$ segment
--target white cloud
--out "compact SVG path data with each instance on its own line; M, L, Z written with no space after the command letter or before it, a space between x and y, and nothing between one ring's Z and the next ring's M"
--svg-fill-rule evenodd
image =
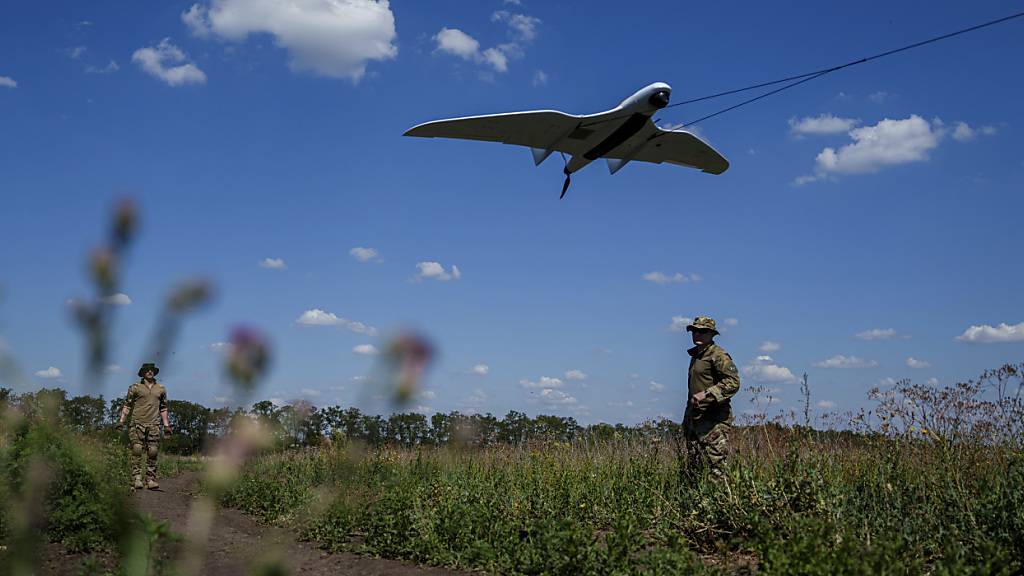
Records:
M501 10L492 13L492 22L503 23L507 25L514 41L482 49L479 41L469 34L457 28L443 27L433 38L436 45L436 51L450 54L475 63L485 65L500 73L507 73L509 61L516 58L522 58L525 54L524 47L530 44L537 37L537 28L542 21L532 16ZM547 77L541 70L534 74L533 82L535 86L546 81Z
M577 399L574 397L560 390L547 388L540 391L538 398L541 403L551 407L573 405L577 404Z
M286 265L284 260L280 258L270 258L268 257L259 262L259 266L263 268L270 269L286 269Z
M890 95L884 91L878 91L868 95L868 99L877 104L880 104L889 98Z
M673 316L670 324L667 330L674 332L685 332L688 325L692 323L692 318L681 316Z
M725 318L723 321L723 325L727 327L734 327L738 326L739 322L739 320L735 318Z
M756 382L767 383L793 383L797 381L797 377L793 374L789 368L780 366L768 355L763 355L758 357L753 361L742 368L742 375Z
M103 368L103 372L106 374L119 374L123 372L123 370L121 366L115 363L112 363Z
M348 252L351 256L360 262L366 262L378 257L379 255L378 251L372 248L364 247L354 247Z
M77 60L86 52L87 48L84 46L77 46L66 49L65 52L69 58Z
M333 313L318 309L311 309L302 313L295 321L295 323L304 326L332 326L343 327L353 332L373 336L377 335L377 330L373 327L357 321L351 320L338 316Z
M529 389L560 388L565 384L561 379L553 377L542 376L539 380L535 382L527 379L522 379L518 382L522 388Z
M94 65L90 65L85 68L85 72L88 74L98 74L102 75L111 74L120 70L120 67L115 60L110 60L105 67L100 68Z
M47 379L57 379L61 378L62 374L61 370L56 367L51 366L44 370L35 371L34 375L40 378Z
M539 86L546 85L548 81L548 76L544 71L540 70L536 70L534 74L531 82L533 86Z
M853 142L841 147L838 151L830 147L825 148L816 158L817 170L821 173L837 173L852 174L877 172L884 167L928 160L928 152L938 146L944 134L941 121L929 122L916 115L912 115L908 118L900 120L885 119L872 126L866 126L850 130L849 135Z
M102 299L103 303L114 306L127 306L133 303L131 299L128 295L122 293L115 293Z
M136 63L147 73L163 81L170 86L178 86L195 83L201 84L206 82L206 74L191 62L187 62L188 58L182 50L171 43L169 38L164 38L157 46L141 48L135 51L132 56L132 61Z
M483 389L477 388L468 396L459 401L459 406L460 406L469 412L477 412L486 404L488 397L486 393Z
M375 346L371 344L362 344L354 347L352 350L355 354L360 355L375 355L379 354L379 350Z
M881 340L890 340L898 338L906 338L898 334L896 330L889 328L884 329L876 328L856 333L855 338L868 341Z
M790 118L789 123L791 133L798 135L824 135L842 133L847 132L860 122L856 119L836 117L831 114L822 114L816 117L805 117L800 119Z
M577 369L572 369L565 372L564 377L568 380L578 381L582 381L587 379L588 375L582 371Z
M300 388L300 394L304 397L319 397L322 393L318 390L309 388Z
M446 271L444 267L440 263L431 261L425 261L416 264L419 271L413 280L433 279L441 281L458 280L461 278L461 273L457 266L453 265L450 272Z
M781 343L773 341L763 341L759 347L759 351L766 353L773 353L779 351L782 347Z
M218 341L210 344L206 346L207 349L214 352L223 353L227 353L231 348L231 344L227 342L222 341Z
M227 404L231 402L231 398L224 396L215 396L212 398L216 403L223 404Z
M878 383L879 387L891 387L896 385L898 381L892 377L885 377L880 379Z
M916 369L921 369L928 368L932 365L929 362L921 360L916 359L912 357L908 357L906 360L906 364L909 368Z
M665 385L658 382L652 380L649 384L649 390L652 392L658 393L662 392L666 389Z
M481 363L475 365L471 368L470 372L477 375L487 375L489 372L489 365Z
M684 274L678 272L670 276L660 271L654 271L645 274L641 277L645 280L662 285L671 283L678 284L694 282L692 283L701 282L702 278L699 274Z
M826 360L814 364L815 367L822 368L869 368L878 366L877 362L873 360L865 360L855 356L836 355Z
M961 121L956 123L952 136L956 140L960 142L965 142L972 141L980 135L990 136L997 133L997 127L988 125L978 128L974 128L964 122Z
M937 378L933 377L926 379L926 384L930 386L937 386L939 382Z
M0 75L0 87L15 88L18 86L18 82L13 79L9 77Z
M836 404L835 402L828 400L822 400L815 403L819 408L826 409L831 409L835 408Z
M431 400L436 398L436 393L431 390L422 390L417 396L421 399Z
M289 67L294 71L306 71L327 77L348 78L357 83L364 75L367 62L394 59L397 55L395 19L387 0L210 0L209 4L196 4L182 14L182 19L197 37L213 36L232 41L241 41L251 34L268 34L274 37L276 45L288 51Z
M957 341L977 343L992 343L1005 342L1024 341L1024 321L1015 325L1009 325L1005 323L1001 323L994 327L986 324L982 325L972 325L956 338Z

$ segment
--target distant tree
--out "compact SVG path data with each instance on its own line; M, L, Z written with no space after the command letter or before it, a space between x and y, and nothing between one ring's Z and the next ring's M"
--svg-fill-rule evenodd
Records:
M80 432L90 432L98 430L103 427L105 420L106 403L102 396L97 397L89 396L77 396L64 402L62 410L62 418L67 425Z
M180 400L168 400L168 415L174 434L164 442L164 448L168 453L193 454L199 452L207 438L210 420L210 409L196 403Z

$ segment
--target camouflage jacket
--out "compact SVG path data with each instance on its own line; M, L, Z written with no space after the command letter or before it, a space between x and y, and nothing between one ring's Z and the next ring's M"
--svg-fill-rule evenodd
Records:
M699 411L728 417L731 413L729 399L737 393L740 387L739 373L730 355L714 342L703 346L695 346L687 351L691 357L688 374L688 399L699 392L707 392L707 397L701 404Z
M129 387L126 399L126 404L131 410L131 424L160 424L160 412L167 410L167 396L165 387L159 383L155 383L151 386L141 382L135 382Z

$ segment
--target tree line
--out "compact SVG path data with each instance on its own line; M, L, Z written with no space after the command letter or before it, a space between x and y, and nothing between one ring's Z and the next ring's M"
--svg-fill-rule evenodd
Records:
M337 406L318 407L304 400L279 406L267 400L258 401L249 408L209 408L197 403L181 400L168 400L168 412L174 434L164 441L163 449L169 453L188 454L200 453L214 439L228 434L241 418L254 419L273 432L276 447L299 447L318 446L341 440L355 440L375 446L391 445L407 447L457 444L485 447L501 444L516 445L541 441L568 442L581 439L600 441L641 436L666 438L677 433L679 424L666 419L645 422L635 426L600 423L582 426L574 418L554 415L531 416L514 410L499 418L491 414L436 413L430 416L414 412L396 413L386 416L365 413L358 408ZM57 414L66 426L81 433L117 436L112 427L118 420L125 399L121 396L107 401L101 396L69 396L65 390L53 388L16 395L10 389L0 388L0 410L12 406L28 418L40 417L47 413Z

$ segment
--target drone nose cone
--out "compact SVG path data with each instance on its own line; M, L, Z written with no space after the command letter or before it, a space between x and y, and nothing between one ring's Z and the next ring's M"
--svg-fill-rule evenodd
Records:
M652 95L649 99L649 103L656 108L660 109L664 108L668 105L670 96L669 92L666 90L660 90Z

